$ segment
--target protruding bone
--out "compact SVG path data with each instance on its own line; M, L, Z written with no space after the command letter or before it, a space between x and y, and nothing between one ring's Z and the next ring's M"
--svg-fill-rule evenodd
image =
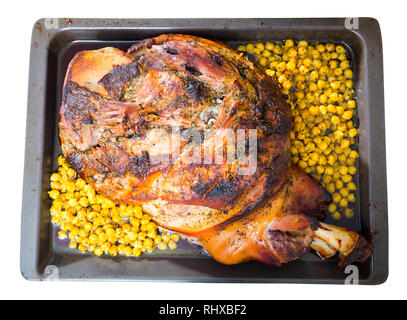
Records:
M366 241L361 235L354 231L320 222L319 227L314 233L315 237L311 243L311 247L324 259L331 258L337 251L339 254L340 259L339 264L342 267L353 262L363 262L370 256L372 249L371 244Z
M312 242L310 246L311 246L311 248L315 250L321 258L325 260L330 258L336 254L337 250L328 245L326 242L316 237L315 237Z
M331 247L337 250L342 255L346 256L352 252L356 245L359 237L359 234L353 231L343 228L323 223L319 223L319 227L315 232L315 236L320 239L324 241Z

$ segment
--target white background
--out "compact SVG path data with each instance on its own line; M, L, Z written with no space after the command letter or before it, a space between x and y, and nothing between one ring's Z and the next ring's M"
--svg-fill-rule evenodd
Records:
M269 299L302 298L343 299L407 298L406 281L407 256L406 251L407 212L406 207L406 171L407 89L406 56L407 50L405 34L407 23L403 1L292 1L238 1L204 0L174 1L136 1L80 1L71 0L67 1L10 1L2 2L0 22L1 37L0 66L0 130L1 152L0 215L0 298L50 298L173 299ZM384 47L384 63L388 189L390 240L390 274L386 283L379 286L282 285L260 284L194 284L172 283L30 282L21 277L19 267L20 223L28 75L30 42L32 27L36 20L43 17L147 18L204 17L375 17L380 22Z

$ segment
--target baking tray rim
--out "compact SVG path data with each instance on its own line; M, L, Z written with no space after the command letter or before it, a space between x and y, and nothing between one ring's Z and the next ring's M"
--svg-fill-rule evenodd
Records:
M249 30L254 30L275 24L282 28L313 28L322 26L330 30L343 28L345 18L300 18L206 19L69 19L64 18L50 19L44 18L37 21L34 25L31 42L29 84L25 154L20 259L20 269L24 278L31 280L40 280L44 277L38 270L37 254L38 250L38 234L40 219L40 212L42 177L44 134L45 89L47 80L46 72L33 72L37 70L46 70L50 44L58 33L71 30L79 31L85 29L101 30L146 29L152 28L175 32L179 29L191 29L203 27L220 31L244 25ZM375 194L372 198L378 200L373 203L369 201L370 219L379 214L384 222L378 228L381 241L379 253L375 247L372 262L373 270L368 278L360 280L360 284L380 284L386 281L388 274L388 240L386 167L384 133L384 93L383 82L372 85L376 90L367 93L369 103L369 114L374 111L383 116L378 122L375 118L376 131L382 133L378 140L369 136L369 159L380 158L374 169L381 171L380 179L369 170L369 185L373 187ZM383 79L383 69L381 36L379 23L373 18L359 18L359 23L370 27L349 31L356 34L363 42L369 51L370 65L375 67L379 79ZM180 278L166 279L170 281L223 282L333 283L344 283L326 278L317 279L285 278L271 279L229 278L215 278L184 279ZM373 43L369 37L373 32L378 38L380 43ZM142 278L138 280L153 280L166 281L162 278ZM371 103L376 93L376 103ZM124 280L114 278L105 280ZM95 280L89 276L88 280Z

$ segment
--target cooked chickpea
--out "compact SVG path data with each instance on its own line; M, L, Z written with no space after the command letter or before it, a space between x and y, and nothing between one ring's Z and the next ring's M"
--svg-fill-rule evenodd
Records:
M349 193L351 194L348 194L347 199L349 202L355 202L356 200L356 198L354 194L353 193Z
M340 194L336 193L335 193L332 195L332 199L334 203L338 203L341 199L341 198Z
M86 245L81 244L79 244L77 248L80 250L78 251L85 252L89 249L85 246Z
M353 77L353 73L352 70L348 69L347 68L344 72L344 76L347 78L351 78Z
M352 179L353 178L349 175L344 175L346 176L342 176L342 181L345 183L347 183L351 181Z
M123 255L129 256L132 255L133 251L132 247L131 247L127 245L125 245L122 249L122 251L121 249Z
M141 255L142 251L141 248L137 247L138 248L133 248L132 254L137 257Z
M175 241L174 240L171 240L168 242L168 246L170 250L173 250L177 248L177 245Z
M93 253L97 256L101 256L104 252L102 248L100 247L96 247L93 251Z
M353 115L353 111L347 110L349 111L345 111L342 116L343 119L348 120L352 119Z
M334 213L337 209L336 205L334 204L336 203L330 203L328 207L328 210L330 213Z
M340 207L345 208L348 206L348 201L345 199L340 199L339 204Z
M355 128L351 128L350 130L349 128L348 135L352 138L354 137L357 136L358 132L359 131Z
M267 57L262 57L261 59L260 57L259 64L263 67L264 67L268 64L268 60Z
M290 48L294 46L294 41L291 39L287 39L284 44L286 47Z
M58 233L58 238L62 240L63 240L67 238L67 234L64 230L60 230Z
M59 197L60 193L58 190L52 190L48 192L50 198L53 199L57 199Z
M346 208L345 211L345 216L348 218L352 218L354 214L352 209L348 208Z

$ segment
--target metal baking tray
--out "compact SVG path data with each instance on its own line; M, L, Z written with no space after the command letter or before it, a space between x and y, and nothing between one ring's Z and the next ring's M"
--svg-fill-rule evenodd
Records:
M220 40L233 45L253 41L274 41L287 39L343 43L350 52L354 69L359 121L359 182L358 209L353 219L343 219L334 223L355 229L371 237L374 249L371 257L366 263L358 265L359 284L380 284L386 281L388 274L388 237L384 110L383 66L381 32L378 22L372 18L347 19L343 18L291 19L79 19L54 18L41 19L34 24L31 43L23 197L21 239L21 274L28 280L45 280L56 270L58 279L69 280L144 280L214 282L328 283L343 284L348 275L331 260L325 262L310 254L299 260L287 264L280 268L272 268L257 262L228 266L220 264L206 255L199 249L187 243L181 243L179 249L144 255L138 258L130 257L92 256L68 249L65 242L57 239L55 227L50 223L49 207L51 203L48 195L50 174L57 168L57 156L61 153L58 135L58 116L63 78L70 59L80 50L112 46L125 49L137 41L164 33L185 33Z

